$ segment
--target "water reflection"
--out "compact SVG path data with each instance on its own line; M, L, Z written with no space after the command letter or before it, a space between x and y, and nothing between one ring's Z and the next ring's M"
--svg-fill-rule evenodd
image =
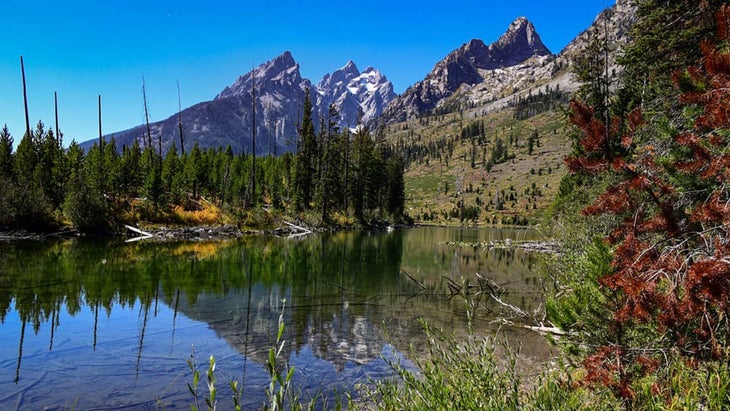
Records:
M284 360L297 367L295 382L308 395L350 389L354 383L391 374L384 359L424 349L419 317L437 325L463 330L466 321L463 299L449 297L447 279L472 278L478 273L505 287L504 300L531 311L540 305L540 258L525 253L446 246L445 241L473 242L535 235L525 231L503 231L427 228L385 233L338 233L313 236L297 241L259 237L224 243L165 243L102 244L79 241L45 244L14 243L0 245L0 407L40 408L75 404L79 410L94 407L175 408L191 402L184 382L190 380L185 364L193 344L202 368L209 354L217 355L219 390L223 393L232 377L245 382L244 403L254 409L264 401L266 355L273 342L282 299L286 299L285 319L287 347L282 353ZM545 360L548 350L541 338L523 331L507 330L509 337L527 346L528 362ZM481 328L486 332L497 308L491 300L480 303ZM383 329L388 329L389 339L385 339Z

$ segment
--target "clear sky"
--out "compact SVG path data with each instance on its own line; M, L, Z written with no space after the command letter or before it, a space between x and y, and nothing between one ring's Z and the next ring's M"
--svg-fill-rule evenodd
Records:
M516 17L524 16L532 21L546 46L555 54L590 24L601 10L614 4L615 0L583 0L433 1L429 0L295 1L258 2L209 0L0 0L2 23L0 46L0 124L7 123L17 145L25 130L19 57L25 60L31 127L40 119L48 126L54 126L53 91L58 92L60 125L66 145L73 139L84 141L98 136L97 95L102 94L103 124L104 135L144 123L141 83L144 74L151 120L162 120L178 111L176 80L180 83L183 108L212 98L241 75L288 50L300 65L302 75L317 83L323 75L343 66L351 59L363 70L368 66L376 67L391 80L398 94L422 78L448 53L473 38L479 38L488 44L496 40Z

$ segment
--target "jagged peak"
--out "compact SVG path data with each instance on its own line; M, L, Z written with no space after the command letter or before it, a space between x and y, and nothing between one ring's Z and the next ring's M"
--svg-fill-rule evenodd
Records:
M219 94L215 97L216 99L249 93L253 76L255 75L256 79L256 83L267 80L288 78L293 82L297 82L301 81L301 76L299 72L299 65L294 59L290 51L286 51L275 58L260 65L254 69L241 76L231 85L227 87Z
M533 24L524 16L518 16L510 25L510 29L518 29L523 26L528 26Z
M348 60L347 64L340 69L340 70L347 71L359 71L356 65L352 60Z
M257 77L261 73L277 73L289 70L290 69L299 67L298 63L294 59L292 55L289 51L285 51L285 52L273 59L265 63L260 65L255 71Z
M297 64L292 55L290 51L286 50L280 55L271 61L273 63L280 63L285 66L290 67L297 65Z
M522 16L515 19L510 25L506 31L490 48L495 48L506 49L515 46L522 49L530 49L533 55L547 55L551 54L550 50L543 44L537 31L532 23L525 17Z
M462 48L465 51L473 50L477 50L486 47L485 43L480 39L471 39L471 40L463 45Z

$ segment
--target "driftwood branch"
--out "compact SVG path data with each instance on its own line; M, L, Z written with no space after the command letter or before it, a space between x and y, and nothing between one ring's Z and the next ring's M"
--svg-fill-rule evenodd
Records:
M296 225L286 221L282 221L287 225L295 229L299 230L301 232L291 234L287 237L290 238L294 238L311 234L313 233L310 229Z
M148 232L146 232L138 228L127 225L125 225L125 228L139 235L138 237L131 238L125 241L125 242L129 243L130 242L134 242L154 237L154 235Z
M511 321L504 319L500 319L496 321L496 322L512 327L521 328L525 329L545 335L549 334L557 336L561 336L566 335L566 332L556 327L552 326L542 326L544 325L537 326L533 326L521 324L517 324Z
M421 282L417 280L405 271L401 271L401 273L408 277L410 279L420 287L423 289L424 289L428 288Z

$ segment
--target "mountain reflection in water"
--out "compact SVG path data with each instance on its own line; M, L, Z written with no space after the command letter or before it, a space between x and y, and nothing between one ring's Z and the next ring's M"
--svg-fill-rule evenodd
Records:
M407 358L426 349L419 319L457 331L466 329L465 303L462 297L451 298L445 278L474 280L476 272L504 286L503 300L529 311L540 306L544 265L540 257L522 252L446 246L445 241L473 242L507 238L524 239L536 235L528 231L445 228L420 228L386 233L341 233L314 235L297 241L268 237L252 237L223 243L96 243L81 241L0 244L0 409L56 407L114 409L125 408L187 408L192 400L185 383L193 380L185 362L194 350L197 367L205 371L209 354L216 357L219 401L228 405L228 381L235 379L244 383L243 407L260 408L268 381L265 366L269 348L273 345L283 299L286 343L281 360L296 367L294 382L306 399L322 393L333 401L336 392L352 392L353 385L393 375L386 360L400 359L410 368ZM506 338L522 346L521 364L528 371L549 357L549 349L541 337L523 330L505 329ZM499 307L492 301L482 300L478 306L476 328L486 335L496 332L489 322ZM203 382L199 392L207 392Z

